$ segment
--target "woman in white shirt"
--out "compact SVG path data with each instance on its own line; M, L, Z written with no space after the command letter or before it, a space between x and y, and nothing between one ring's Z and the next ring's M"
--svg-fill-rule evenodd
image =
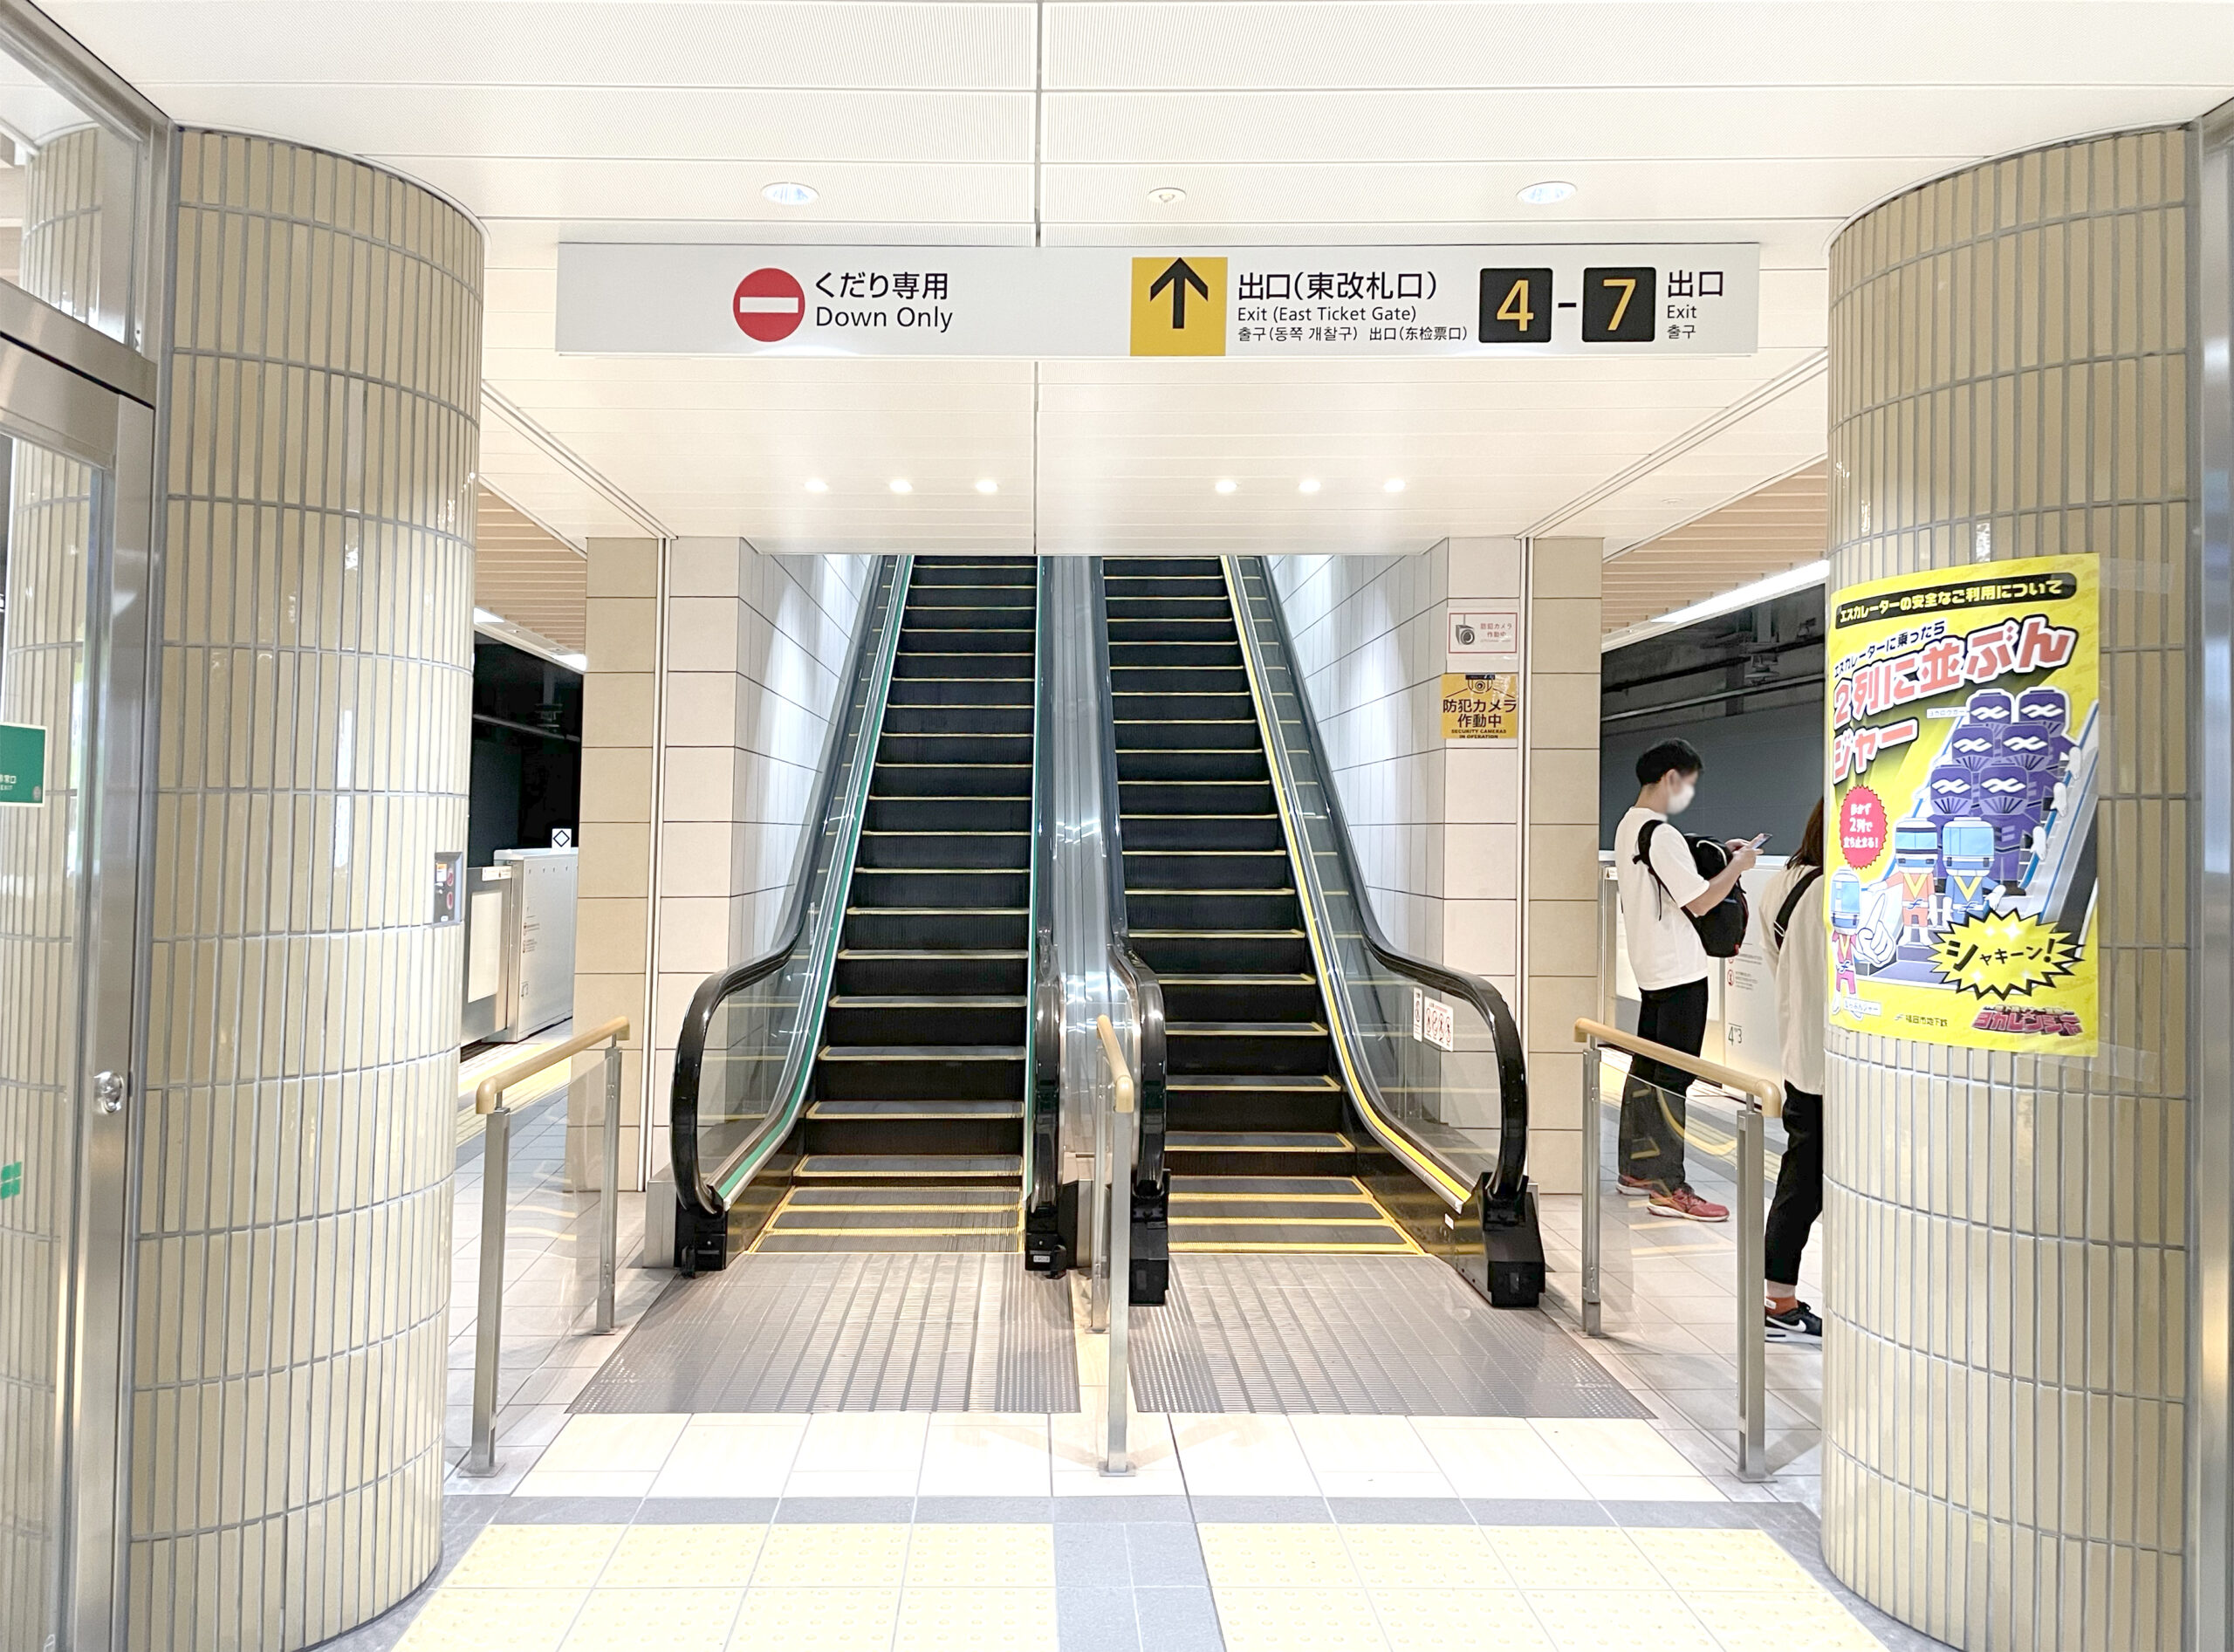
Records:
M1775 973L1779 1015L1781 1074L1785 1088L1782 1119L1787 1142L1765 1229L1765 1326L1770 1336L1821 1336L1821 1320L1797 1294L1800 1260L1810 1230L1822 1209L1822 1100L1826 1012L1826 929L1823 875L1823 806L1819 799L1807 822L1799 847L1765 893L1762 912L1766 949Z

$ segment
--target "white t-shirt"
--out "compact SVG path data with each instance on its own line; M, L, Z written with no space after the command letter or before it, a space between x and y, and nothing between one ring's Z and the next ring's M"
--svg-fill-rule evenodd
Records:
M1614 848L1628 955L1641 990L1661 991L1707 978L1710 969L1706 953L1684 906L1705 892L1710 885L1697 872L1689 844L1681 831L1669 825L1652 834L1650 871L1636 860L1638 839L1646 823L1667 818L1641 807L1631 807L1617 827Z
M1825 1032L1826 1018L1827 922L1825 901L1828 879L1819 876L1794 908L1782 946L1778 945L1774 923L1796 883L1812 868L1792 864L1770 881L1763 895L1759 916L1763 941L1775 973L1778 1007L1781 1076L1785 1085L1819 1096L1825 1086Z

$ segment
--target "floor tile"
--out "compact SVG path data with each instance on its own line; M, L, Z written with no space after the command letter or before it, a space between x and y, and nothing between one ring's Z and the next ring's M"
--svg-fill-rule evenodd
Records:
M1607 1475L1582 1476L1586 1488L1600 1501L1676 1501L1719 1502L1726 1500L1725 1494L1710 1477L1695 1473L1678 1475L1619 1476Z
M623 1536L624 1528L617 1525L572 1525L555 1527L515 1525L485 1525L445 1580L448 1588L585 1588L596 1581Z
M1454 1652L1454 1649L1486 1648L1500 1652L1549 1652L1552 1645L1520 1593L1511 1589L1476 1591L1435 1588L1374 1589L1370 1592L1370 1601L1392 1652Z
M802 1416L758 1418L689 1418L648 1493L654 1497L778 1497L783 1493L810 1418Z
M689 1420L682 1415L584 1415L572 1416L545 1450L538 1468L549 1470L635 1471L656 1473L667 1461Z
M741 1589L750 1583L764 1540L766 1527L761 1525L720 1525L660 1524L634 1526L624 1535L598 1581L600 1589Z
M922 1413L817 1413L809 1417L793 1466L795 1473L906 1473L912 1491L922 1462L929 1418Z
M1199 1587L1209 1582L1197 1529L1191 1524L1156 1523L1128 1523L1122 1531L1131 1569L1131 1580L1134 1587Z
M1321 1491L1329 1497L1392 1496L1432 1498L1455 1496L1426 1444L1404 1416L1292 1416L1290 1423Z
M556 1652L586 1597L586 1589L540 1589L443 1587L434 1594L398 1643L400 1652Z
M1170 1419L1161 1413L1135 1413L1128 1422L1127 1443L1133 1473L1118 1477L1101 1474L1104 1420L1098 1413L1057 1414L1049 1420L1052 1492L1057 1497L1183 1497L1188 1491L1172 1434Z
M1630 1529L1629 1537L1673 1587L1687 1595L1696 1591L1771 1592L1788 1588L1819 1592L1819 1587L1802 1566L1768 1534L1755 1529Z
M1572 1472L1586 1480L1591 1477L1625 1477L1697 1474L1694 1466L1659 1436L1651 1423L1639 1419L1538 1419L1532 1425Z
M901 1593L894 1652L954 1652L976 1648L1031 1649L1031 1652L1043 1652L1057 1637L1056 1592L1053 1587L918 1587L911 1585Z
M934 1416L928 1428L918 1495L993 1495L1046 1496L1051 1493L1050 1432L1046 1416Z
M1410 1419L1415 1434L1455 1493L1463 1498L1587 1498L1588 1493L1551 1445L1525 1418L1416 1417Z
M1540 1588L1591 1588L1607 1591L1664 1588L1661 1575L1626 1534L1610 1527L1550 1528L1497 1526L1484 1528L1491 1547L1516 1583L1526 1592Z
M1057 1652L1142 1652L1133 1591L1128 1587L1101 1585L1072 1587L1066 1585L1057 1590ZM1153 1652L1163 1652L1163 1642L1155 1642Z
M1318 1495L1319 1486L1288 1418L1274 1415L1248 1414L1173 1415L1172 1426L1188 1490L1191 1495Z
M1359 1580L1338 1529L1331 1525L1206 1525L1200 1529L1200 1541L1210 1580L1221 1595L1230 1586L1260 1586L1311 1589L1356 1586Z
M900 1601L898 1588L851 1587L754 1587L746 1593L730 1644L730 1652L889 1652Z
M1053 1588L1056 1580L1052 1527L1035 1525L918 1525L914 1527L907 1558L905 1579L906 1587Z
M770 1527L753 1579L754 1589L822 1587L898 1588L903 1579L909 1527L898 1524L777 1525Z
M594 1498L641 1499L648 1492L656 1477L654 1470L556 1470L539 1463L520 1482L516 1495L538 1498Z
M599 1588L591 1592L564 1644L564 1652L725 1652L744 1593L744 1588Z
M1648 1647L1654 1652L1717 1652L1713 1641L1678 1596L1670 1591L1608 1588L1525 1590L1526 1600L1559 1652L1636 1652Z
M1129 1590L1134 1580L1126 1526L1121 1524L1068 1524L1051 1528L1057 1586L1061 1588L1114 1588ZM1187 1532L1190 1543L1194 1539L1191 1526ZM1200 1579L1178 1579L1174 1581L1189 1581Z
M1159 1587L1135 1587L1134 1600L1143 1652L1226 1652L1212 1594L1208 1588Z
M1340 1529L1359 1577L1369 1589L1442 1589L1463 1593L1495 1588L1511 1589L1514 1585L1480 1528L1471 1525L1349 1525Z
M1366 1593L1360 1588L1287 1588L1257 1587L1219 1587L1214 1593L1227 1652L1385 1652L1388 1643L1381 1631Z
M1725 1652L1881 1652L1881 1642L1835 1600L1812 1581L1806 1589L1750 1594L1734 1593L1685 1594L1688 1605Z

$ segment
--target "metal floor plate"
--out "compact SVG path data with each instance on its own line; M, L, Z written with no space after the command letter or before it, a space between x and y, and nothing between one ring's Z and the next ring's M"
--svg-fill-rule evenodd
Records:
M573 1412L620 1413L872 1410L1071 1412L1079 1404L1068 1285L1026 1273L1012 1249L1002 1254L924 1253L750 1254L735 1258L724 1272L672 1284L572 1406Z
M1650 1415L1614 1378L1539 1312L1492 1309L1442 1261L1424 1257L1191 1253L1173 1258L1171 1287L1164 1306L1133 1310L1128 1363L1139 1408L1147 1412L1253 1412L1560 1417L1643 1417Z

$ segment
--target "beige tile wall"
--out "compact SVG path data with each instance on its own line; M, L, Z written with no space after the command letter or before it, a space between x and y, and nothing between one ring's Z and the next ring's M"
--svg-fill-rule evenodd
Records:
M2053 147L1957 174L1891 201L1851 225L1832 250L1832 587L1897 572L1969 564L1984 539L1994 558L2091 552L2103 559L2100 890L2095 925L2105 1054L2094 1059L2018 1059L1832 1032L1828 1062L1824 1541L1829 1563L1860 1594L1936 1637L1965 1648L2101 1652L2180 1648L2185 1388L2188 831L2187 148L2184 133L2167 130Z
M150 1028L140 1162L129 1566L134 1652L284 1652L341 1634L415 1588L439 1558L461 928L434 922L433 857L465 849L483 252L478 229L435 196L371 167L264 140L188 132L182 137L152 874Z

